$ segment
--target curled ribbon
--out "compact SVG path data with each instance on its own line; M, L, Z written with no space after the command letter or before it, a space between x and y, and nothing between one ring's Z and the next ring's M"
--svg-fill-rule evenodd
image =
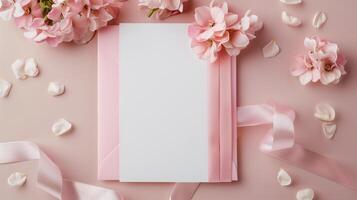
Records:
M332 159L304 148L302 145L295 143L294 136L295 133L294 128L295 113L291 108L276 104L270 105L264 104L262 105L257 105L238 107L237 111L238 127L256 126L261 125L272 124L272 129L269 130L262 142L260 148L263 152L273 156L283 161L287 161L291 164L310 172L357 191L357 180L351 172L344 166Z
M294 127L295 113L291 108L276 104L270 105L266 103L261 105L257 105L238 107L237 112L237 127L246 127L273 124L271 128L262 141L260 148L263 152L288 162L305 170L350 188L357 191L357 179L343 166L334 160L312 151L306 149L302 146L295 143L294 134L295 134ZM58 199L73 200L124 200L115 191L103 188L63 179L60 171L56 164L43 152L39 148L35 143L25 142L18 142L0 143L0 164L11 163L32 160L39 160L38 181L38 187ZM191 200L200 183L176 183L170 195L170 200Z
M37 182L40 189L49 194L57 199L62 200L62 199L67 200L124 200L121 196L112 190L100 187L89 185L82 183L63 179L60 169L57 166L37 145L31 142L23 141L17 142L0 143L0 164L4 164L34 160L39 160L38 178Z
M260 105L256 105L237 107L237 127L248 127L264 125L272 125L272 128L267 132L260 145L261 151L277 158L283 161L286 161L293 165L347 187L357 191L357 180L349 170L334 160L317 153L309 150L300 145L295 142L294 134L295 134L294 128L295 112L291 108L277 104L264 104ZM190 200L196 191L199 184L187 184L184 186L182 182L177 192L171 192L178 197L170 200Z

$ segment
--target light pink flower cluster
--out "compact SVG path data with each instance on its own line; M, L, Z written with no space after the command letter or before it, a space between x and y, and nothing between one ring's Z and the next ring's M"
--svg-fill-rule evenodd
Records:
M211 63L215 62L218 58L218 54L223 48L231 56L237 56L240 52L240 51L248 46L251 40L255 38L255 32L261 29L264 23L255 15L252 15L250 11L246 12L244 16L240 19L238 15L228 11L228 4L225 2L220 5L215 5L213 0L209 6L204 6L196 8L195 13L195 23L191 24L188 31L189 35L192 39L191 46L200 59L208 60Z
M183 12L184 4L184 2L186 2L189 0L139 0L139 1L138 5L149 10L148 15L148 17L150 17L155 14L156 14L157 18L162 19L166 18L170 16L178 14Z
M337 44L315 37L308 38L306 37L304 41L304 45L307 51L306 55L301 55L297 56L296 61L297 59L296 66L292 70L292 75L298 77L302 85L306 85L307 83L320 81L322 84L327 85L331 83L338 83L340 80L342 75L346 74L344 67L347 61L344 56L340 54L339 49Z
M122 5L123 0L0 0L0 17L5 20L9 20L14 19L17 26L25 31L24 36L37 42L47 42L52 46L56 46L60 43L65 42L73 42L81 44L88 42L93 36L96 30L107 25L109 21L113 20L118 15L118 10Z

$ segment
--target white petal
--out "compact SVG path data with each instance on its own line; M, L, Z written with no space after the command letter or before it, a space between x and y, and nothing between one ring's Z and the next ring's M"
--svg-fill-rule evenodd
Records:
M296 199L299 200L313 200L314 196L314 191L312 189L308 188L300 190L296 193Z
M302 23L300 19L296 17L292 16L290 16L287 12L283 11L281 15L281 16L283 23L284 23L290 26L296 27L301 25Z
M10 21L13 17L14 7L11 7L7 9L0 12L0 18L5 21Z
M57 96L61 95L65 92L65 88L64 84L56 82L50 82L48 88L48 93L52 95L53 96Z
M24 9L22 7L20 2L18 1L16 1L14 5L15 9L14 12L13 16L14 14L14 17L20 17L24 15L25 13Z
M276 41L273 40L268 43L268 44L263 47L263 54L264 58L270 58L274 57L280 53L280 48L276 42Z
M12 84L9 81L5 80L0 80L0 97L3 98L8 96L11 89Z
M331 139L333 138L335 134L337 129L337 125L334 123L326 122L328 123L322 123L322 127L323 133L327 139Z
M14 187L17 186L17 187L21 186L26 182L27 178L26 174L20 173L21 172L16 172L14 173L13 173L9 176L7 180L8 184L9 185Z
M24 60L20 59L17 59L12 65L11 67L16 79L26 79L27 77L24 71L24 68L25 64Z
M278 181L281 186L289 186L291 184L292 180L290 176L284 169L280 169L278 173L277 178Z
M306 73L300 75L299 78L300 82L302 85L306 85L308 83L312 81L312 72L309 71L305 72Z
M60 119L58 120L53 124L52 128L52 132L57 136L59 136L69 132L71 130L72 126L72 124L66 120L64 119Z
M31 77L35 77L39 74L39 70L37 66L37 64L34 58L28 58L30 59L26 59L25 64L24 71L26 75Z
M281 2L288 5L294 5L302 3L302 0L280 0L280 2Z
M317 11L319 12L316 12L313 18L312 24L314 26L312 27L319 28L327 21L327 17L325 13L321 11Z
M37 31L35 30L32 30L24 32L24 37L28 39L32 39L36 37L37 35Z
M336 115L335 111L333 107L327 103L320 103L315 106L315 111L314 116L322 121L327 121L329 122L334 120Z

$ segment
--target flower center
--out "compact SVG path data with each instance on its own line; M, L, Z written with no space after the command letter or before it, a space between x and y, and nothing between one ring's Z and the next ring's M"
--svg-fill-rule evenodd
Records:
M31 9L32 8L29 7L25 8L24 12L25 10L25 15L30 15L31 13Z
M208 26L209 25L211 27L215 26L215 22L213 20L209 20Z
M333 65L330 63L325 63L324 66L324 70L329 72L330 71L334 70L333 69Z

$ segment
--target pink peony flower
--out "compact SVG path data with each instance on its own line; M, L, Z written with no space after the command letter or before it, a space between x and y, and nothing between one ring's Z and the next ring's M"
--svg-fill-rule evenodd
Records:
M170 16L178 14L183 12L184 5L183 4L189 0L139 0L139 1L138 5L143 8L149 9L148 17L150 17L155 14L156 14L157 18L162 19L166 18Z
M310 82L316 82L320 81L322 84L327 85L331 83L338 83L343 75L346 74L344 67L347 61L344 56L340 54L339 49L337 44L330 42L326 40L322 40L317 37L312 37L310 38L305 38L304 43L305 47L307 51L306 55L301 55L297 57L296 66L292 70L292 75L298 77L302 85L305 85Z
M46 42L52 46L56 46L63 42L73 42L82 44L89 41L97 30L105 26L118 15L118 10L122 5L123 0L14 0L0 0L0 16L5 19L14 19L17 26L20 28L24 29L24 36L37 42Z
M223 49L231 56L237 56L240 52L240 51L248 46L250 41L255 38L255 32L262 28L263 24L256 15L251 15L249 10L240 20L237 14L232 13L228 11L228 5L225 1L221 5L216 5L213 0L209 6L204 6L196 8L195 13L195 23L191 24L188 29L188 33L192 41L191 46L200 59L204 59L212 63L216 61L218 57L218 53Z

